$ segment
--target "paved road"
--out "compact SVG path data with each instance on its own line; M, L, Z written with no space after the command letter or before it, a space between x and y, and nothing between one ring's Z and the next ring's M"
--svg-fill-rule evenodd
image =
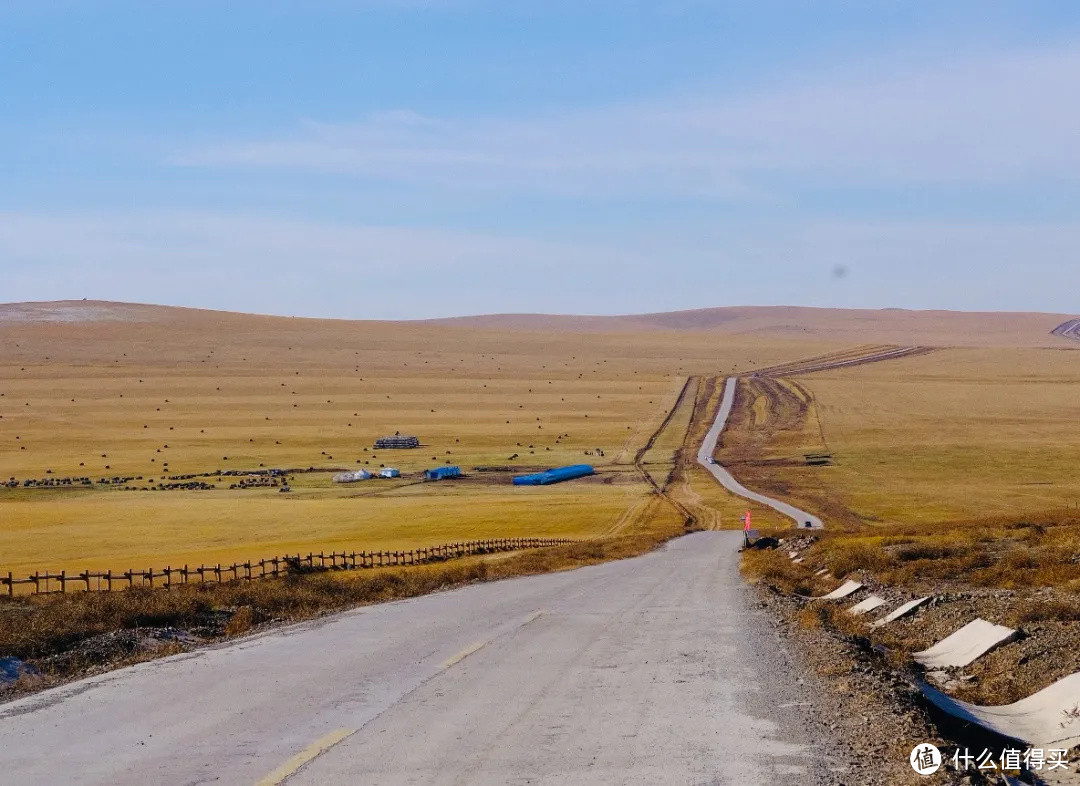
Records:
M734 400L738 379L734 377L727 379L721 406L716 418L698 452L697 461L704 467L727 489L737 495L767 506L792 519L798 527L802 527L809 523L812 528L822 528L823 524L820 518L784 502L750 490L737 481L727 469L708 460L715 452L717 441L725 426L730 415Z
M23 784L276 783L287 777L288 784L362 783L367 784L746 784L813 783L823 770L818 746L805 739L804 690L791 675L796 671L737 573L739 533L706 532L683 537L644 557L570 571L486 584L363 609L103 675L0 707L0 781Z

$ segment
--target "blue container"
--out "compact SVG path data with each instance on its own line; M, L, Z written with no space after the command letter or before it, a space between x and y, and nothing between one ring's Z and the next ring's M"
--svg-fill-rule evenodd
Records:
M545 485L586 476L594 474L595 470L591 465L579 464L555 468L539 473L520 475L513 478L513 485Z
M441 479L457 477L461 475L460 467L456 466L446 466L425 470L425 478L428 480L441 480Z
M544 473L545 477L543 484L559 482L586 476L594 474L594 468L590 465L580 464L550 469Z

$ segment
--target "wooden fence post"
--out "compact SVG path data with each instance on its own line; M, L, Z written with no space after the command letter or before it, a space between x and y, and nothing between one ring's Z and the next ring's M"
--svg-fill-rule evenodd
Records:
M236 563L223 567L221 563L209 567L201 565L193 570L187 563L181 569L168 566L156 573L152 566L145 571L129 570L114 576L112 569L102 572L85 571L68 576L65 569L57 574L37 571L23 579L15 580L13 571L7 571L6 578L0 573L0 593L6 584L6 595L14 597L16 584L34 584L30 594L51 593L50 581L59 582L59 593L67 593L67 582L82 581L86 592L101 591L103 578L106 591L114 591L113 579L127 580L127 589L133 588L135 577L155 588L154 580L163 576L165 589L171 589L175 582L172 574L179 573L182 584L188 584L192 573L198 573L201 585L207 583L206 572L212 572L217 583L283 575L290 563L315 569L314 559L319 558L319 568L326 569L327 553L322 551L317 554L309 552L306 557L299 553L293 557L289 556ZM576 542L569 538L514 537L510 538L490 538L439 544L405 550L381 550L373 552L329 552L330 568L335 570L412 566L454 558L522 549L557 546ZM258 577L252 572L255 565L259 567ZM223 573L232 573L232 579L223 578ZM96 587L91 586L92 578L97 580ZM245 575L239 575L242 567Z

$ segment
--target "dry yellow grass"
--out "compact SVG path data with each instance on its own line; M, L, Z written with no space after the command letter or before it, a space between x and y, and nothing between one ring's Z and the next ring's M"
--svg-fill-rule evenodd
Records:
M744 414L745 438L733 440L739 446L766 435L755 448L756 457L791 463L751 467L747 471L765 485L783 486L791 497L835 511L839 523L925 523L1023 516L1045 511L1075 509L1080 500L1080 399L1074 394L1080 384L1080 352L1064 349L945 349L926 356L798 378L798 384L814 397L807 414L796 426L774 435ZM798 467L803 453L828 448L836 463L834 467Z
M445 463L533 468L588 460L600 470L596 477L547 488L512 488L507 474L478 473L462 481L419 484L408 478L335 487L328 471L294 474L291 495L271 489L228 490L225 478L214 491L0 488L0 570L104 569L226 562L290 552L410 548L431 543L503 536L588 537L586 542L523 554L480 557L440 566L153 591L13 599L0 629L0 649L33 659L63 653L47 670L54 681L89 667L72 643L96 634L146 625L204 626L212 637L238 634L267 617L301 619L325 610L409 595L464 582L559 569L638 553L683 530L679 510L653 493L633 462L667 414L688 376L693 387L642 459L650 476L707 528L738 527L748 504L726 492L691 459L718 406L723 376L875 342L1000 344L1014 349L957 349L856 369L745 385L719 454L743 482L819 510L833 527L797 567L781 554L752 554L747 573L793 590L820 591L813 569L828 564L836 574L870 571L895 584L966 582L985 586L1048 585L1080 589L1078 524L1069 510L1080 497L1080 404L1073 395L1080 372L1071 343L1045 335L1058 319L1048 315L967 315L755 309L609 320L480 320L479 326L301 320L119 305L78 303L18 312L54 318L14 321L0 309L0 478L143 476L137 487L167 476L232 469L397 467L407 474ZM419 434L426 446L416 451L373 451L374 437L397 431ZM760 528L790 526L770 510L749 506ZM806 467L803 453L831 450L836 466ZM1056 618L1077 612L1040 605L1023 613Z
M832 527L808 553L807 566L812 570L826 565L836 577L865 572L890 585L903 585L923 593L954 585L1001 587L1053 586L1075 591L1080 588L1080 473L1080 402L1074 394L1080 381L1079 351L1064 343L1060 348L945 349L926 356L775 382L752 379L745 384L725 460L742 461L741 474L762 487L784 491L789 497L825 512ZM807 467L798 460L819 445L827 445L836 466ZM759 414L762 390L769 394L768 416L782 422L783 430L774 433ZM804 410L798 413L794 385L811 396ZM756 556L747 562L750 569L767 558Z
M60 321L4 321L0 359L0 479L141 476L135 487L155 485L162 477L231 469L397 467L407 474L441 464L541 467L584 461L595 463L601 477L545 489L519 489L487 482L477 473L469 481L408 486L405 481L371 481L346 487L332 485L329 472L295 475L292 495L269 489L229 491L227 479L209 479L220 487L213 491L122 491L118 489L0 489L0 567L5 570L130 568L257 558L287 551L406 547L466 538L520 535L591 536L638 525L642 515L655 515L647 487L632 466L633 456L663 419L687 376L726 373L741 364L768 365L830 348L820 343L653 331L583 335L448 327L443 325L304 320L149 307L76 303L63 306ZM686 408L649 456L665 474L690 417ZM395 431L418 434L426 446L413 451L373 451L374 438Z
M406 549L427 544L496 537L577 537L602 532L644 494L639 483L618 483L509 490L502 487L430 484L418 493L362 498L313 493L290 496L267 491L136 493L106 491L67 495L59 499L5 503L18 515L8 518L3 537L4 569L24 573L45 565L59 569L123 569L240 561L281 554L325 550Z
M777 309L742 309L602 320L499 318L463 324L350 322L266 317L154 307L77 303L0 311L4 339L0 351L0 478L143 476L136 486L154 485L161 477L230 469L397 467L407 474L440 464L540 467L584 461L596 464L601 477L548 489L514 489L480 474L457 485L375 481L335 488L328 472L296 475L291 496L264 489L209 491L0 489L0 569L118 568L255 558L285 551L409 547L442 540L523 534L581 537L625 531L656 512L632 459L662 421L687 376L707 380L818 354L889 339L936 343L1005 341L1029 348L943 350L927 356L777 382L789 405L772 410L760 390L741 403L720 455L744 482L805 503L839 525L895 521L934 522L1066 507L1080 499L1076 445L1080 443L1080 404L1070 392L1080 376L1070 342L1048 335L1054 315L972 315ZM707 474L692 466L676 478L670 492L710 527L738 526L746 504L721 490ZM692 396L644 458L654 479L666 478L691 418ZM373 451L373 438L396 431L419 434L426 447L412 451ZM837 459L835 467L802 467L802 453L829 448ZM766 526L783 521L753 505L755 521ZM709 417L720 396L716 387L703 391ZM709 419L700 412L694 445Z

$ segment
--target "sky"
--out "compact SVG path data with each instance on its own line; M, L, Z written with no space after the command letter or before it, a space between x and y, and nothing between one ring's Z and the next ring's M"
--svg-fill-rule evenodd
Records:
M306 316L389 319L511 312L617 314L736 305L1080 312L1080 2L869 0L588 0L361 0L251 1L0 0L0 302L91 298Z

